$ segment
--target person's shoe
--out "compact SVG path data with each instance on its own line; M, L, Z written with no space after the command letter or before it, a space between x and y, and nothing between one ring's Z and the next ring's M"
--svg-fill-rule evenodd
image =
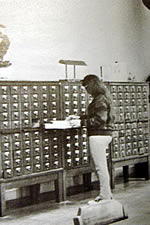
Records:
M99 203L94 200L90 200L89 202L88 200L88 205L97 205L95 204Z
M94 205L98 203L103 200L102 197L98 196L95 198L95 199L88 202L89 205Z
M90 205L94 205L102 201L108 200L112 200L112 196L110 199L104 199L100 196L98 196L93 200L88 201L89 206Z
M97 196L94 201L96 202L100 202L100 201L104 200L101 196Z

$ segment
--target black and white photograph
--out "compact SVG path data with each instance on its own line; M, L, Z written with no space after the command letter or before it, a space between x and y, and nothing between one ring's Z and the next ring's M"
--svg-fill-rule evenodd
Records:
M127 225L150 225L150 61L150 0L0 0L0 225Z

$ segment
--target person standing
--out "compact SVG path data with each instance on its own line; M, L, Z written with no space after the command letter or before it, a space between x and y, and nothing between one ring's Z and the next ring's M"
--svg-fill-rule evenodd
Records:
M112 135L114 119L115 119L113 112L112 105L111 96L108 89L105 86L102 80L99 79L99 77L93 74L88 74L90 75L86 75L82 81L82 86L84 86L87 92L87 93L91 95L93 99L91 103L88 105L87 114L85 117L86 119L87 128L88 132L89 140L90 151L94 162L96 171L99 179L100 185L100 192L98 196L96 197L94 201L97 202L104 200L112 199L112 194L110 186L110 180L109 173L107 165L106 150L111 142L112 140Z

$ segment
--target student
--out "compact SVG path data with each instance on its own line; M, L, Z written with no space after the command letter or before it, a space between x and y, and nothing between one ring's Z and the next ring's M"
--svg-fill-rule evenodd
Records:
M84 79L83 78L82 83L86 90L93 98L92 102L88 105L86 120L88 132L89 140L90 150L95 166L96 170L100 183L100 192L98 196L96 197L94 201L98 202L101 200L105 200L112 199L112 194L110 186L110 181L108 169L107 165L106 150L111 142L112 140L112 132L113 128L114 116L112 110L112 105L110 93L98 76L92 74L85 76Z

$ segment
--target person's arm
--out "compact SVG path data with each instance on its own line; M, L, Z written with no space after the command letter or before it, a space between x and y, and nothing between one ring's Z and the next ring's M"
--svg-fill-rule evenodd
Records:
M97 102L95 105L95 113L93 117L89 118L89 122L91 126L103 126L106 122L108 118L108 111L106 103L102 102Z

